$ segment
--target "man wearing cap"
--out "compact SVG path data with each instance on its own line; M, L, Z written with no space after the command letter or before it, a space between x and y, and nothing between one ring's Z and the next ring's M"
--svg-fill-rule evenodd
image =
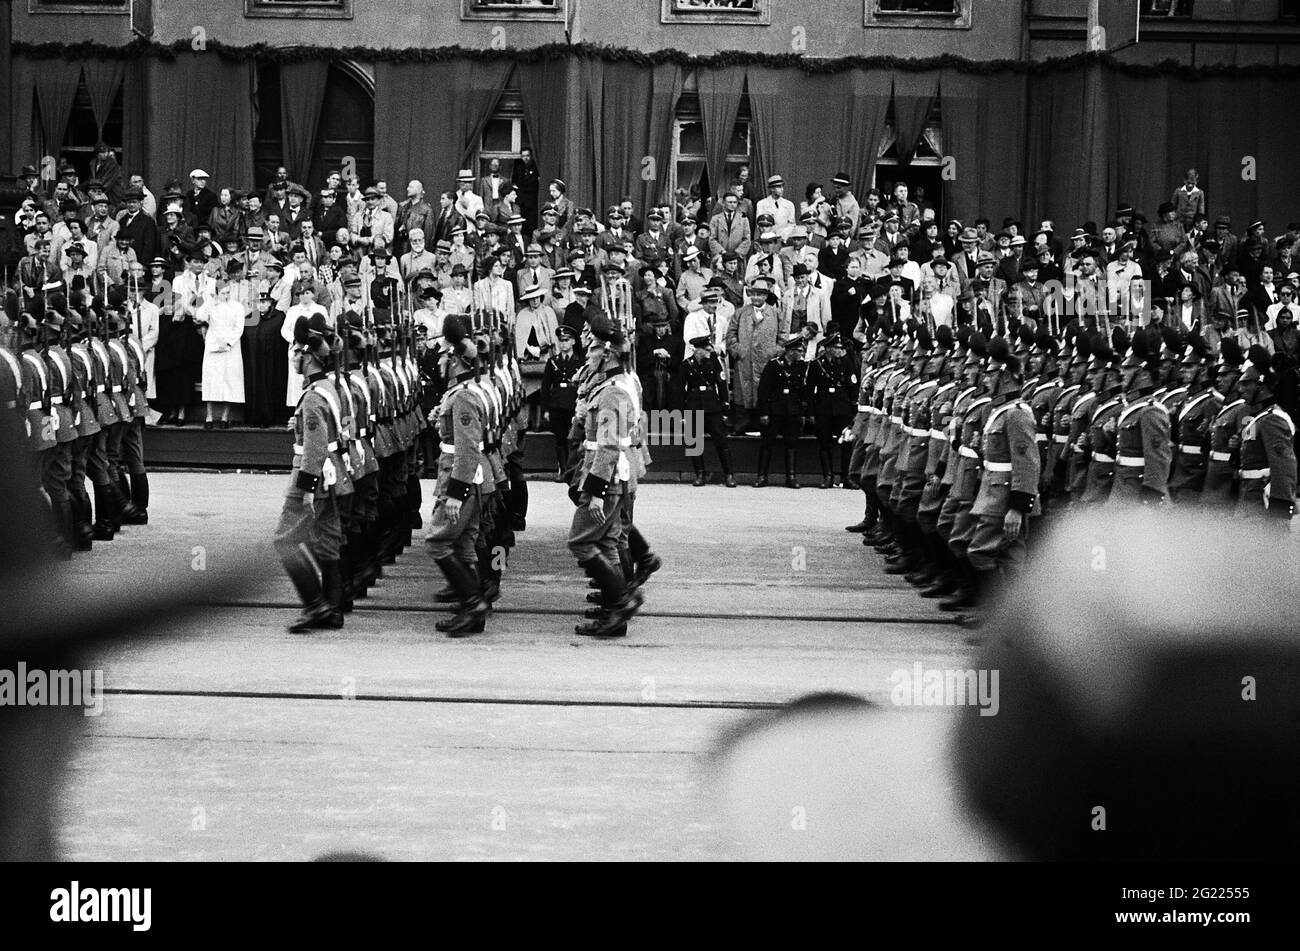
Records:
M757 411L760 381L768 363L780 353L781 346L777 341L789 332L776 308L768 303L771 286L771 279L759 278L746 287L746 302L730 323L727 333L727 350L736 367L734 379L737 402L745 413L745 418L737 420L737 431L753 431L759 415Z
M1295 451L1296 425L1290 414L1277 404L1278 379L1272 355L1261 346L1252 346L1238 384L1238 392L1245 405L1239 432L1240 490L1236 511L1237 516L1256 517L1272 516L1285 523L1292 518L1297 487L1297 463Z
M794 204L784 197L785 183L781 175L775 174L770 176L767 181L767 195L757 203L756 212L759 216L768 215L773 219L770 228L783 240L787 238L797 223L797 214Z
M457 193L454 203L454 210L465 222L467 226L472 228L479 214L485 210L484 202L481 196L474 189L475 177L469 169L463 169L458 172L457 179Z
M684 411L698 414L703 422L703 431L713 442L723 474L726 487L736 487L733 462L723 415L728 405L728 391L727 374L723 361L717 354L714 337L707 332L689 339L690 354L681 364L678 374L678 386ZM701 454L691 457L695 473L694 487L707 485L708 477L701 444Z
M915 237L921 229L922 223L922 217L919 205L909 200L909 190L907 184L903 182L897 182L894 188L892 205L900 220L900 228L905 239L909 240Z
M516 288L521 301L526 290L533 287L540 287L542 291L542 300L548 298L553 282L553 270L543 264L543 251L540 245L530 244L526 248L522 264L515 274Z
M574 379L584 362L584 357L575 350L577 334L574 329L566 324L561 324L555 330L556 350L549 356L543 371L539 402L542 409L542 421L553 435L557 470L556 481L563 481L567 452L566 438L573 421L577 392L577 384Z
M704 265L702 256L698 248L692 245L688 247L682 256L683 270L677 285L676 299L679 310L683 313L687 312L692 302L701 301L704 291L713 277L712 271Z
M320 190L313 217L316 232L323 237L326 242L332 244L339 229L348 227L348 219L344 205L339 201L337 191L328 187Z
M684 352L686 358L692 357L693 347L691 341L702 336L710 336L714 342L713 350L717 353L730 382L730 363L725 359L727 333L736 311L733 305L725 299L722 289L715 278L706 286L699 301L688 304L684 312L682 334L686 344Z
M742 259L748 255L751 245L751 232L748 219L740 213L737 198L733 193L723 197L721 210L710 220L710 251L715 263L725 252L734 252Z
M190 187L184 197L184 210L191 215L196 223L207 222L212 211L218 205L218 195L208 186L209 174L202 169L195 169L190 172Z
M851 189L851 179L846 173L840 172L832 179L833 191L833 200L831 204L834 218L841 225L848 225L850 234L855 233L860 226L861 208Z
M381 193L372 186L364 190L365 207L363 211L353 216L349 223L352 245L368 250L378 246L389 247L393 243L394 225L392 216L380 207Z
M762 440L757 468L756 488L766 487L774 447L779 440L784 448L785 487L798 489L797 471L798 467L797 448L803 418L807 410L807 393L808 367L802 358L807 342L804 334L786 333L779 339L779 350L764 366L755 397L755 407L762 430Z

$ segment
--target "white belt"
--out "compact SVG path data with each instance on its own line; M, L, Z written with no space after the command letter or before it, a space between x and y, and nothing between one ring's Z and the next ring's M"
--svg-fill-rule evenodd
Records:
M995 472L1012 472L1012 463L1008 462L991 462L986 460L983 465L986 471Z
M1192 445L1179 445L1180 452L1187 454L1201 454L1204 447Z
M64 398L61 396L53 396L50 401L52 405L62 405L64 402Z
M44 404L39 401L29 404L29 410L39 410L44 408Z
M1035 437L1035 441L1039 443L1047 443L1049 440L1047 434L1043 433L1037 433Z
M870 413L873 408L868 405L858 405L857 410L859 412Z
M944 431L937 429L931 429L929 432L929 437L946 441L948 440L948 436Z
M327 451L333 452L338 451L339 447L337 442L329 442L326 447ZM295 455L301 455L304 451L304 446L300 444L295 444L293 450Z
M115 386L112 386L110 391L114 393L122 392L123 388L120 384Z
M889 421L894 424L901 426L903 421L901 416L890 416Z
M1059 444L1063 444L1067 443L1069 438L1067 434L1058 434L1053 436L1053 442Z
M584 449L589 450L598 450L602 444L596 441L584 441ZM632 446L632 442L630 437L620 439L619 443L620 447L628 448Z
M879 415L883 413L881 409L873 406L869 406L865 408L866 413L867 412L874 415Z
M1210 451L1210 459L1214 461L1227 462L1231 460L1231 455L1229 452L1215 451Z
M905 427L905 431L912 437L919 437L928 438L930 433L929 429Z
M979 454L972 448L963 445L959 447L959 454L968 458L977 459L979 458Z
M1132 456L1120 455L1118 458L1118 464L1122 466L1133 467L1145 467L1145 458Z
M1092 457L1093 461L1104 463L1114 463L1116 458L1099 452L1093 452Z
M1270 467L1265 469L1247 470L1241 470L1240 477L1244 480L1264 479L1270 477L1271 471Z
M440 451L446 453L454 453L456 448L454 444L440 443ZM484 443L480 442L476 444L476 448L480 451L482 451L484 447Z

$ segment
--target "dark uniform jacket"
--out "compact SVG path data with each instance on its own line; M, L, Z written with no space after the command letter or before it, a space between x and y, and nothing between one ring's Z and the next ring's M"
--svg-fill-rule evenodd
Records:
M678 377L681 389L683 408L708 413L721 413L726 409L728 402L725 371L719 357L714 353L700 359L690 358L682 362Z
M575 349L568 357L558 353L550 357L544 368L541 386L541 405L548 410L575 410L577 386L573 379L578 370L584 363L584 359Z
M809 366L808 383L809 411L819 419L847 418L855 415L857 408L857 395L858 381L856 361L848 354L838 360L828 356L820 357Z
M770 360L763 370L759 382L756 411L761 416L800 417L804 415L807 364L800 359L788 364L782 355Z

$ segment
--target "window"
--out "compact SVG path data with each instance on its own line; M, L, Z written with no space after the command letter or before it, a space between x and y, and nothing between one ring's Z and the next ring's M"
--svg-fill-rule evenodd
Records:
M564 0L462 0L462 20L525 20L555 22L564 22L565 6Z
M250 17L269 17L315 19L352 19L352 0L245 0L245 16Z
M1193 0L1141 0L1141 15L1146 16L1158 16L1176 18L1190 18L1193 14Z
M771 0L662 0L661 22L674 24L691 23L749 25L761 26L771 24Z
M523 148L531 148L531 143L522 118L493 118L486 125L481 138L477 165L479 177L490 175L489 164L493 159L499 160L502 177L509 181L513 176L513 165Z
M880 27L909 27L961 29L969 29L971 25L971 10L974 0L865 0L865 25Z
M96 120L88 88L83 78L78 84L64 138L58 153L60 159L70 162L77 170L83 187L90 179L90 170L96 159L95 146L101 139L112 147L119 163L123 162L122 142L123 138L123 88L119 88L102 128Z
M29 13L85 13L122 14L128 12L129 7L128 0L29 0L28 7Z
M724 182L710 183L707 170L705 141L702 122L694 116L675 119L674 127L674 151L672 191L681 188L688 191L697 186L701 197L720 195L728 183L738 178L740 168L751 164L751 123L747 117L738 118L728 148L724 169Z

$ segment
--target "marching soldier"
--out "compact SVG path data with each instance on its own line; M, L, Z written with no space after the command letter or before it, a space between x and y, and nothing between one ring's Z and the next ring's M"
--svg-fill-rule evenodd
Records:
M322 314L298 317L293 332L296 369L303 375L304 389L293 418L294 446L293 475L274 539L276 549L303 605L303 613L288 629L294 633L343 627L342 582L339 558L343 537L338 498L353 491L340 443L345 433L340 397L330 377L340 342Z
M1212 423L1222 405L1221 397L1210 386L1209 370L1210 359L1204 339L1197 333L1191 337L1181 368L1181 381L1186 390L1186 397L1173 419L1173 439L1176 450L1169 486L1172 497L1181 504L1200 504L1209 456Z
M73 398L75 382L71 360L61 344L67 326L66 301L61 292L49 294L41 328L45 366L48 376L48 399L56 444L42 454L42 482L55 513L59 536L69 553L77 547L75 523L68 485L72 477L73 446L79 434L74 423Z
M1201 497L1202 504L1214 507L1230 507L1236 502L1237 459L1243 418L1249 409L1237 393L1244 357L1235 338L1226 337L1221 341L1215 388L1223 404L1211 421L1209 452Z
M783 444L786 479L786 487L798 489L797 472L797 445L804 413L806 366L800 355L806 343L801 334L787 334L781 339L782 354L769 360L759 379L756 408L763 430L755 488L767 487L772 451L778 440Z
M458 598L456 615L435 625L438 630L454 638L483 632L489 608L477 572L478 558L476 548L484 505L497 488L490 462L484 452L485 439L489 436L489 406L482 389L474 385L480 355L466 317L449 314L443 327L445 347L441 375L448 385L436 414L440 445L434 511L426 541L434 560Z
M592 375L604 375L587 396L583 422L585 452L578 477L579 497L569 537L568 546L590 579L598 585L603 615L575 627L575 634L604 638L626 636L628 622L644 601L639 587L629 587L619 561L619 541L623 526L621 511L626 491L635 486L636 465L627 457L634 440L636 401L628 388L619 384L625 371L618 351L626 342L623 331L602 314L589 319L593 337L587 353Z
M729 488L736 487L733 462L726 427L723 416L728 404L727 394L726 371L715 350L715 341L711 335L706 334L689 340L693 350L691 356L682 361L679 371L679 384L682 394L682 405L685 412L698 414L703 421L703 431L713 442L724 477L724 484ZM695 474L694 486L699 487L706 485L708 478L701 445L701 454L692 458Z
M939 342L933 339L927 326L917 328L917 345L912 357L912 381L904 397L902 389L895 398L902 406L894 466L896 473L890 501L895 513L898 556L887 560L886 574L924 575L924 555L917 517L920 501L925 485L925 466L929 452L930 403L938 386L937 367L931 355L939 348ZM948 332L943 338L950 347L952 339L950 329L945 327Z
M988 413L980 440L983 474L978 495L970 513L976 522L968 547L968 557L975 574L974 607L984 606L991 599L995 585L1021 569L1025 558L1025 539L1030 517L1039 512L1038 490L1041 471L1034 415L1028 403L1018 398L1024 383L1020 361L1010 353L1005 341L995 340L989 346L990 371Z
M72 453L72 476L68 486L75 517L78 550L91 550L95 536L93 507L85 486L88 459L96 435L100 432L95 399L95 359L88 348L87 337L92 332L89 317L74 310L70 314L70 340L69 353L74 379L72 391L74 418L77 434Z
M922 381L911 390L907 432L899 465L902 482L899 497L899 519L907 528L914 570L905 574L905 581L923 588L936 580L941 568L942 556L936 553L937 535L934 530L941 504L939 489L938 459L946 448L941 438L936 446L936 427L951 416L954 384L951 354L956 344L951 326L941 325L935 329L934 343L921 374ZM921 506L927 506L926 519L921 518Z
M1240 437L1241 489L1236 510L1237 515L1249 517L1271 517L1288 522L1293 517L1297 480L1297 463L1294 447L1296 426L1289 414L1278 405L1276 396L1277 378L1271 353L1256 343L1249 351L1247 365L1237 386L1247 410L1243 417Z
M1133 340L1129 355L1122 368L1125 405L1117 417L1115 474L1109 498L1111 502L1163 503L1169 500L1168 481L1172 459L1171 426L1168 407L1154 396L1155 382L1152 361L1160 356L1151 352L1152 337L1140 329Z
M1108 499L1114 483L1117 448L1118 418L1123 409L1123 380L1118 363L1129 349L1129 340L1123 329L1115 329L1113 336L1113 348L1093 346L1094 361L1097 365L1093 378L1092 389L1096 396L1086 431L1081 441L1089 457L1080 503L1085 505L1100 503Z
M126 363L123 384L129 415L122 428L118 475L118 483L124 502L122 524L143 525L148 523L149 485L144 459L144 437L145 419L149 409L146 395L145 354L139 339L133 332L131 314L138 313L139 293L137 284L133 300L123 288L116 287L107 292L111 303L116 301L115 308L119 351Z
M54 496L50 494L49 475L58 466L48 464L49 454L58 452L58 435L59 417L53 404L49 369L41 351L45 331L41 319L41 305L36 303L36 313L25 311L21 314L19 324L22 380L17 399L24 416L27 447L36 457L36 470L40 476L43 492L51 507L51 518L56 551L62 556L69 557L71 553L65 541L71 529L71 507L56 504Z

